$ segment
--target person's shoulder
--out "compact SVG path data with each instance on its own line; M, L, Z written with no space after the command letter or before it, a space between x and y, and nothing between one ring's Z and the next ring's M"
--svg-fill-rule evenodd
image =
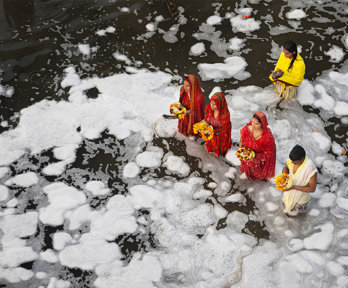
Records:
M314 163L311 159L307 158L307 164L311 166L313 169L317 169L317 168Z
M304 61L301 55L298 53L296 59L298 62L302 62L304 65Z

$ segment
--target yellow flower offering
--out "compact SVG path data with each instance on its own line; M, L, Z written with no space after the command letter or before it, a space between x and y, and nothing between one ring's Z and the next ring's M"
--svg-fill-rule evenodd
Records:
M179 119L183 119L184 118L186 113L186 108L179 102L175 102L177 103L174 103L170 105L170 109L171 113L176 115Z
M203 140L206 141L207 141L212 139L214 135L214 128L205 121L203 120L193 125L193 131L196 135L197 134L200 132Z
M284 191L291 187L292 186L292 182L289 175L287 173L283 173L274 177L274 181L278 190Z
M236 155L240 161L248 161L254 158L255 157L255 153L252 149L244 147L240 147L236 152Z

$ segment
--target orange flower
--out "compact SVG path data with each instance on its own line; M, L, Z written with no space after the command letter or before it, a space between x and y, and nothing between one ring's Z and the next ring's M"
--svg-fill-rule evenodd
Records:
M346 152L344 151L340 153L343 155L346 155Z

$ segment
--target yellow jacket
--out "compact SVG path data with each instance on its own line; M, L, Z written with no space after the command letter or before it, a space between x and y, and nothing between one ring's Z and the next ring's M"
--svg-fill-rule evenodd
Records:
M284 73L281 78L276 79L272 78L272 73L269 77L269 78L273 83L274 85L277 80L283 81L279 83L281 83L285 88L285 84L283 82L290 84L294 86L299 86L301 83L303 79L305 72L305 64L302 57L298 54L297 55L296 59L293 64L292 68L288 71L288 68L292 59L285 57L283 51L279 57L277 64L274 70L274 71L279 68L279 69L283 71Z

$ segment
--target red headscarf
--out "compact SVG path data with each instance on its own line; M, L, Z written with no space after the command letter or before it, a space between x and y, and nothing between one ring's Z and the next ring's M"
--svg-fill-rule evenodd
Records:
M268 127L268 123L267 118L265 114L261 112L256 112L255 115L259 117L262 127L262 131L261 138L255 140L252 135L248 127L251 125L251 121L245 126L240 130L241 138L241 143L243 147L251 148L255 153L255 158L251 160L247 161L242 161L240 168L241 172L246 173L247 177L254 180L263 180L268 179L274 177L275 170L276 154L276 147L275 143L274 138L271 131Z
M211 98L209 103L206 107L205 112L205 117L204 119L214 127L214 137L210 140L206 142L206 147L208 152L212 152L218 155L226 155L232 143L231 136L231 127L230 114L226 100L224 94L220 92L216 92ZM211 102L215 102L219 113L218 117L216 119L210 104Z
M179 123L178 127L179 131L186 136L189 135L194 135L193 130L193 125L199 122L203 119L204 115L204 104L205 100L203 92L200 87L199 81L197 76L191 74L186 77L185 80L188 80L190 85L190 98L185 91L184 86L181 87L180 94L180 102L186 109L190 111L189 117L186 117L182 119L179 119Z

